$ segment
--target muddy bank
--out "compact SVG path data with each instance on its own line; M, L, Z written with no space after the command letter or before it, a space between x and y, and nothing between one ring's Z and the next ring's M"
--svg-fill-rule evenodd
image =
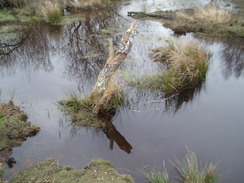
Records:
M31 183L40 182L55 182L59 183L64 182L64 183L68 182L91 183L95 182L108 183L132 183L134 182L129 175L123 175L118 173L110 162L100 159L95 159L88 165L82 170L74 170L73 168L61 166L58 162L53 159L48 159L41 162L23 171L17 176L13 179L12 183L18 183L27 182Z
M243 38L244 36L244 23L243 18L241 15L237 14L233 14L233 16L230 22L221 24L205 24L199 21L195 20L188 21L184 19L177 17L177 13L181 11L181 12L185 13L185 17L190 17L195 10L191 9L186 9L188 10L166 11L159 11L151 13L137 12L128 12L128 16L130 16L137 19L149 20L153 20L157 21L162 22L165 27L172 29L175 33L176 34L185 34L188 32L201 33L222 37L239 37Z
M13 146L14 147L19 146L29 137L36 135L40 129L38 127L27 122L27 115L21 111L19 107L15 106L11 100L9 103L0 103L0 140L1 138L0 145L0 169L3 164L8 161L9 156L11 156ZM0 172L0 180L3 175L3 171L1 169Z

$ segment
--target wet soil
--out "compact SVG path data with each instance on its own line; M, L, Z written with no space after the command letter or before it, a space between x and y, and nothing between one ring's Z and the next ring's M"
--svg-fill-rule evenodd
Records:
M19 146L29 137L36 135L39 131L39 127L32 125L28 122L26 122L27 120L27 115L22 112L19 107L15 106L11 100L9 103L0 103L0 140L1 138L0 145L0 170L4 162L12 161L8 158L11 156L12 148L15 147ZM1 175L2 177L2 172Z
M81 183L92 183L96 182L107 183L132 183L134 182L130 176L120 174L116 171L111 163L107 161L100 159L96 159L92 160L90 164L89 164L82 170L74 170L73 168L61 166L58 162L53 159L48 159L41 162L19 173L19 175L14 178L11 182L14 183L20 183L27 182L31 183L42 182L65 183L70 183L74 182Z

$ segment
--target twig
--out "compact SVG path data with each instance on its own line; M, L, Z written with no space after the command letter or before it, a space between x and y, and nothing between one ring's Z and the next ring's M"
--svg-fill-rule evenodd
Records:
M155 100L147 102L144 102L144 104L154 103L163 102L168 100L178 95L179 95L180 92L176 93L170 96L160 100Z

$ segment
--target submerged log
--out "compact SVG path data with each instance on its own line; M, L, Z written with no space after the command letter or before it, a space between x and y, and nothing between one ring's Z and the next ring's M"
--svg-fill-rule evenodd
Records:
M112 48L110 48L110 55L109 53L110 59L109 57L105 65L101 71L99 73L95 87L93 92L97 92L98 95L101 96L103 95L104 91L108 88L109 84L112 79L115 72L125 59L130 50L132 43L133 38L136 33L137 25L135 21L133 21L130 26L125 35L122 39L121 44L119 48L115 54L112 54ZM110 39L110 44L112 44L112 42Z
M175 17L169 14L165 14L167 13L163 14L154 14L150 13L149 15L149 13L139 12L127 12L127 16L138 18L149 17L163 19L169 20L173 20L174 18Z

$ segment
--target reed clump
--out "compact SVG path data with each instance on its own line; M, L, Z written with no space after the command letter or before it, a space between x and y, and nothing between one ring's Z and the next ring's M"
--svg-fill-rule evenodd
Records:
M177 159L176 158L175 163L170 161L173 166L175 167L179 174L180 181L178 182L185 183L216 183L218 179L218 174L217 176L216 169L217 165L212 163L208 164L205 164L203 167L202 165L197 158L196 153L187 149L188 152L183 161L181 161ZM151 183L169 183L171 182L164 163L164 169L165 170L161 171L154 169L148 173L147 172L143 172L147 180Z
M176 17L179 23L180 22L187 22L200 24L213 25L227 24L228 23L232 20L232 13L229 11L220 9L217 6L211 5L207 6L201 7L196 8L193 12L181 11L177 11L176 13Z
M103 119L107 118L108 116L112 116L116 113L115 112L118 107L123 105L125 101L125 97L123 92L119 86L112 84L107 88L102 96L99 95L96 90L88 97L82 98L72 93L67 99L60 102L61 108L68 116L70 116L72 122L81 126L86 127L90 127L96 129L102 129L106 127L106 125Z
M79 8L83 9L84 8L90 8L100 6L102 5L102 0L88 0L90 1L84 0L80 0L76 1L70 1L69 4L71 7Z
M58 23L61 22L62 18L62 13L60 5L58 2L59 1L45 1L41 6L41 14L47 22L51 23L52 24Z
M193 88L199 84L205 77L208 69L208 65L209 55L201 45L196 41L192 39L192 40L185 42L170 42L164 47L157 48L153 49L151 55L156 61L160 61L166 63L167 67L166 72L162 75L163 88L164 92L169 93L179 92L185 89Z
M172 163L180 174L180 177L183 183L214 183L217 181L218 177L215 171L216 169L216 165L215 165L212 163L211 162L208 166L206 163L203 167L199 162L196 155L197 154L192 151L188 150L188 153L185 158L182 162L177 159L176 158L176 163Z

